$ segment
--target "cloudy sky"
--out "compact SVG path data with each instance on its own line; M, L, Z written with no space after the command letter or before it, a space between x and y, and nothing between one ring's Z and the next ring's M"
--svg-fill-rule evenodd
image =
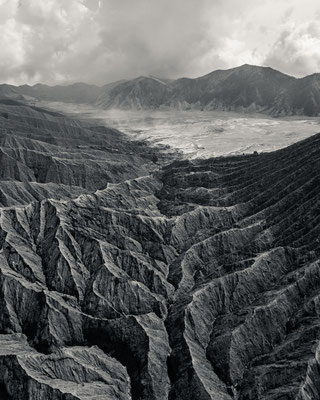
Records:
M301 76L320 71L320 0L103 0L0 0L0 82L17 84L41 82L51 84L69 83L80 81L102 84L119 79L151 74L157 76L173 78L183 76L196 77L217 69L225 69L246 63L270 66L292 75Z

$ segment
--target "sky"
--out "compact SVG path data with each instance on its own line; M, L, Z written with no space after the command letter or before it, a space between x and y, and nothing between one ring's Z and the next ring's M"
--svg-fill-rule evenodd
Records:
M0 82L14 84L34 84L39 82L49 84L66 84L80 81L100 85L121 79L126 79L144 75L153 75L164 78L197 77L218 69L225 69L247 64L269 66L285 73L299 77L320 71L320 0L31 0L0 0Z

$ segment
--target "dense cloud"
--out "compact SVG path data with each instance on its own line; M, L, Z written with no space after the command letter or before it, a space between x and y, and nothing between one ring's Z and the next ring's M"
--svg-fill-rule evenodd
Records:
M315 22L319 14L318 0L247 0L243 2L236 0L58 0L0 0L0 41L2 53L0 59L0 81L14 83L28 83L43 82L52 84L83 81L101 84L119 79L149 74L165 77L198 76L219 68L227 68L246 63L268 65L295 76L320 71L320 31Z
M310 74L320 71L320 27L318 22L312 22L299 26L293 25L281 33L267 57L265 61L267 64L271 65L280 70L288 72L298 76L302 76L306 74Z

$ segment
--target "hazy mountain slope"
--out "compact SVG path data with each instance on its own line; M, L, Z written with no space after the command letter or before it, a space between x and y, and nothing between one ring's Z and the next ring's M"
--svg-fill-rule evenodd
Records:
M167 107L181 109L189 109L212 110L216 109L225 110L265 112L274 115L318 115L320 111L320 96L319 79L317 74L300 79L288 76L271 68L244 65L230 70L218 70L199 78L194 79L184 78L167 82L143 77L104 89L100 95L96 105L103 108L144 109L153 109Z
M24 85L17 87L6 85L0 85L0 98L21 99L26 98L38 100L91 104L106 109L147 109L170 108L176 109L223 110L230 110L244 112L262 112L277 116L282 115L300 115L315 116L320 114L320 96L319 73L298 79L284 74L271 68L246 65L226 70L218 70L201 77L193 79L185 78L174 80L163 79L151 76L143 76L130 80L122 80L105 85L101 87L79 83L67 86L50 86L39 84L32 86Z
M0 100L4 100L5 99L7 100L20 101L25 99L23 95L20 92L17 87L10 85L5 84L1 84L0 87Z
M247 108L252 107L258 110L268 110L272 105L276 96L287 88L287 86L295 79L269 68L255 67L248 65L234 69L231 74L224 79L219 81L215 78L214 74L200 79L204 81L206 87L201 97L200 102L207 108L219 106L226 108L236 108L240 107Z
M139 77L133 80L121 82L119 84L105 87L96 102L96 105L103 108L137 109L156 108L165 103L167 99L168 86L166 82L154 77Z
M101 89L100 87L94 85L90 85L83 83L75 83L75 84L63 86L50 86L41 84L37 84L33 86L23 85L16 88L21 94L26 95L33 97L38 100L51 101L63 102L70 103L93 103L97 98L100 95Z
M198 107L202 109L212 109L221 108L226 110L251 107L260 110L264 110L269 109L279 91L284 90L290 81L295 79L269 68L257 67L248 65L244 65L230 70L222 71L215 71L205 76L191 80L177 80L173 94L173 101L185 101L190 104L198 103Z
M122 170L127 144L122 140L115 142L115 132L80 127L77 122L48 115L35 118L35 111L25 108L3 119L3 153L15 161L15 167L6 172L11 181L17 173L26 183L40 176L70 184L70 174L87 191L99 182L93 171L103 171L118 181L91 193L83 193L72 199L45 199L16 207L1 207L0 215L0 395L13 400L136 399L307 400L319 398L320 278L319 212L320 196L320 134L275 153L247 156L175 162L149 175L143 168L141 154L131 159L130 171ZM117 163L110 150L97 150L94 144L102 136L118 144ZM32 160L40 160L34 153L43 153L46 146L50 157L58 164L49 175L46 162L38 163L37 174ZM87 179L79 179L83 175L79 160L85 165ZM57 147L62 151L68 146L68 151L56 156ZM134 179L124 180L128 173L137 175ZM15 133L11 132L13 122L18 123ZM27 138L34 130L37 140ZM13 145L12 134L19 144Z
M314 74L297 80L292 83L285 92L279 94L274 109L275 113L283 110L284 114L315 116L320 114L320 74Z

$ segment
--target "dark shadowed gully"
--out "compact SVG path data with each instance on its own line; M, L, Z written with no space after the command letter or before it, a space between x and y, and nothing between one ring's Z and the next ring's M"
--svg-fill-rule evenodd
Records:
M57 114L11 102L1 102L0 112L0 398L14 400L111 400L115 399L154 400L290 400L320 399L320 134L274 153L202 160L167 162L144 145L129 142L119 132L74 121Z

